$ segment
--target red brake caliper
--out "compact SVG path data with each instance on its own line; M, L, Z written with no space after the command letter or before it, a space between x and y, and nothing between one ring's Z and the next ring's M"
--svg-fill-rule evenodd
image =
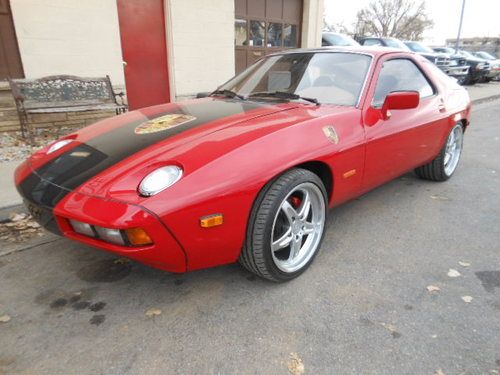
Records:
M291 199L292 206L295 208L298 208L300 205L302 201L302 199L296 196L292 196Z

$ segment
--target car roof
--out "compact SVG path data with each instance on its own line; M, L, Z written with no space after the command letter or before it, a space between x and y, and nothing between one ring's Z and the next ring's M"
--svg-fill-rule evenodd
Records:
M377 57L388 54L395 53L405 53L410 55L415 54L414 52L401 50L396 48L375 46L325 46L327 47L312 48L308 48L290 49L277 52L269 54L268 56L275 55L279 55L299 53L314 53L337 52L346 52L366 54L371 55Z

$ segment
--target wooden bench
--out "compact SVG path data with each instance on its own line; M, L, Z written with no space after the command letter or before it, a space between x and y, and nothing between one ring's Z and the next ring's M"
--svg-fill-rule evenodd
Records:
M114 93L109 76L96 78L88 78L65 75L43 77L39 79L10 79L9 82L19 115L23 137L27 136L33 141L33 133L28 120L28 114L75 112L115 109L117 115L128 110L124 100L124 92Z

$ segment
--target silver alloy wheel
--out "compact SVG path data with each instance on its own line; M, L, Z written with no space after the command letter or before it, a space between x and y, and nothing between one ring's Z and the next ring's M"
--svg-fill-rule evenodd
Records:
M451 176L456 168L458 164L460 157L462 149L463 141L463 129L461 125L457 124L451 131L447 140L445 151L444 160L444 171L447 176Z
M325 201L322 193L318 186L310 182L306 182L298 185L290 192L282 202L274 218L271 237L271 250L274 263L282 272L291 273L297 271L307 264L316 251L322 238L325 222Z

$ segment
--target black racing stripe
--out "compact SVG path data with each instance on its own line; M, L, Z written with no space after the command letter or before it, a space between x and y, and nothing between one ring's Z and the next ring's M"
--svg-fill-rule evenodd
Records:
M69 191L60 187L43 180L33 172L21 184L16 187L23 198L25 206L26 206L33 217L37 222L48 230L56 234L61 234L59 227L53 214L53 209L60 200L69 193Z
M142 150L168 138L210 122L226 117L243 113L262 107L262 104L231 100L212 100L183 104L177 104L172 111L160 113L151 118L129 123L94 138L84 144L72 149L35 171L41 178L66 189L73 190L101 172ZM134 134L136 127L144 122L168 114L183 114L193 116L193 120L181 125L175 126L169 129L149 134Z
M254 110L262 106L262 104L237 101L233 100L211 100L171 106L173 109L142 120L129 123L94 138L64 153L35 171L24 180L17 188L35 219L43 226L55 233L59 233L59 229L52 213L53 208L70 192L101 172L130 156L146 148L173 136L218 119ZM172 113L189 115L196 118L192 121L160 132L145 134L134 134L137 126L149 120Z

